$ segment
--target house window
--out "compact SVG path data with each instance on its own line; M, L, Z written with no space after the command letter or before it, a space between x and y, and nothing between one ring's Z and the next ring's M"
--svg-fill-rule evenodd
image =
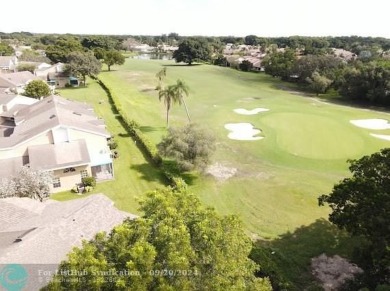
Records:
M85 178L88 177L88 171L87 170L83 170L81 171L80 172L81 178Z
M57 188L61 187L61 183L60 178L56 178L58 177L52 179L53 187L53 188Z

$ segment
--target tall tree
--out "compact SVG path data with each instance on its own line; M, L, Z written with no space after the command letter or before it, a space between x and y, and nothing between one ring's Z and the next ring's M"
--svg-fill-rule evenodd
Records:
M156 76L158 80L158 85L156 86L156 90L160 90L164 87L162 86L164 79L165 79L167 74L167 70L166 67L165 67L160 70L160 71L156 73Z
M86 76L93 76L99 74L102 65L100 61L96 59L92 52L73 52L68 55L67 60L68 58L68 64L67 69L73 74L80 75L83 79L84 87L86 84Z
M38 99L42 97L46 97L50 95L51 93L51 91L48 85L45 81L41 80L32 80L32 81L28 83L23 94L23 95L34 98Z
M167 129L169 126L169 112L171 108L172 103L176 103L180 101L176 93L176 91L174 85L171 85L166 88L159 90L159 99L160 101L163 100L166 107L166 119Z
M173 57L176 62L182 62L186 63L190 65L194 62L206 62L211 60L211 49L209 44L206 40L198 38L189 38L182 41L179 45L177 50L173 52Z
M386 148L369 156L365 156L360 159L350 161L350 170L352 174L352 178L346 178L334 186L331 194L319 196L319 205L328 204L333 211L329 216L329 220L340 228L345 229L354 236L359 236L365 238L365 243L360 246L358 261L365 272L365 283L369 285L370 289L375 289L376 284L390 284L390 198L390 148Z
M265 69L265 73L272 75L274 77L279 77L285 80L289 79L296 58L294 50L286 49L285 51L279 52L275 50L265 57L263 61Z
M314 72L310 78L309 77L305 80L309 83L310 88L315 92L317 96L321 93L325 93L329 88L332 83L332 80L329 79L324 76L320 75L318 72Z
M175 85L172 86L174 86L174 90L177 97L176 99L177 99L179 104L183 103L183 104L185 108L186 114L189 122L191 122L191 120L189 114L187 105L184 98L184 95L187 96L189 95L189 88L187 84L183 81L179 79L178 78Z
M173 190L168 188L149 192L145 199L141 201L141 210L143 216L133 220L126 220L122 225L118 226L107 236L100 234L90 242L84 242L81 248L76 248L68 256L68 260L62 263L54 279L44 290L234 290L254 290L261 291L272 290L268 279L256 278L253 274L259 267L247 257L253 245L243 230L242 224L236 216L219 217L213 209L203 207L197 197L182 188ZM79 270L88 270L87 276Z
M108 50L103 53L103 61L107 66L109 71L111 70L111 66L116 64L117 65L123 65L125 62L125 58L119 51L115 50Z

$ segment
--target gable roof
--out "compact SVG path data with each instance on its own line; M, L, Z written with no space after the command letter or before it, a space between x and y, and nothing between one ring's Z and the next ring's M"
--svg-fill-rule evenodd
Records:
M0 74L0 87L5 87L7 88L20 86L24 85L29 81L34 80L38 80L40 79L31 73L32 72L26 71L21 71L23 72L8 73L4 74Z
M95 234L100 231L109 231L116 225L120 224L126 217L135 218L136 216L119 210L115 207L113 202L103 194L95 194L85 198L62 202L50 200L42 202L27 198L10 198L0 199L0 245L5 245L0 250L0 263L43 264L58 264L66 258L66 254L71 251L73 246L80 246L83 239L92 239ZM16 243L15 239L21 236L21 241Z
M78 141L67 142L56 144L37 145L28 147L30 169L31 168L35 170L40 170L44 171L60 169L68 167L74 167L82 165L86 165L90 162L90 158L85 140L76 140Z
M10 63L11 62L15 63L16 57L14 56L0 56L0 67L9 67Z
M16 125L12 134L8 137L0 138L0 150L10 148L27 141L34 137L47 132L50 130L60 126L87 132L102 136L109 138L110 134L106 131L103 120L99 120L94 113L92 108L85 104L75 101L71 101L55 95L51 95L29 106L19 110L14 117Z

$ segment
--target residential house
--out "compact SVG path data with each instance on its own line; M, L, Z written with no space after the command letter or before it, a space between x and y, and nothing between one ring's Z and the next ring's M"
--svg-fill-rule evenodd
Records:
M18 60L16 56L0 56L0 72L7 72L11 71L11 72L15 71L16 68L18 64Z
M31 72L27 71L20 71L22 72L6 73L0 74L0 89L1 89L9 91L20 94L24 92L25 87L30 81L34 80L38 80L39 78L33 75Z
M2 111L0 115L0 159L0 177L9 177L16 174L17 170L23 165L27 165L32 169L52 172L54 182L51 186L51 192L57 192L71 189L82 181L83 177L92 176L99 180L113 179L113 169L111 152L107 142L111 137L105 128L104 121L96 116L90 106L82 103L68 100L58 96L52 95L27 106L14 101L17 96L12 97L2 94L0 98L0 107Z
M135 215L118 210L109 198L102 194L95 194L84 198L63 202L48 200L42 202L27 198L10 198L0 199L0 264L4 265L11 264L18 264L30 275L26 278L23 290L41 290L52 278L61 263L73 247L82 247L82 240L91 240L99 232L104 231L108 233L117 225L121 224L125 218L136 219Z
M41 79L47 82L49 85L59 87L61 88L67 86L67 85L76 87L79 86L79 82L78 78L71 76L66 72L65 71L65 64L61 63L56 63L56 64L49 66L40 66L42 67L36 69L35 71L35 75Z

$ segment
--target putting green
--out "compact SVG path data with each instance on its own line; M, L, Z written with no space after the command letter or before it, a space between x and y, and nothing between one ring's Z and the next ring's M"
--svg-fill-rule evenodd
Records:
M278 113L271 114L261 120L262 122L274 129L277 144L280 149L288 152L294 155L314 159L346 159L352 156L359 155L364 149L364 140L360 135L352 131L349 124L345 124L341 121L339 122L327 117L319 116L311 114L297 113Z

